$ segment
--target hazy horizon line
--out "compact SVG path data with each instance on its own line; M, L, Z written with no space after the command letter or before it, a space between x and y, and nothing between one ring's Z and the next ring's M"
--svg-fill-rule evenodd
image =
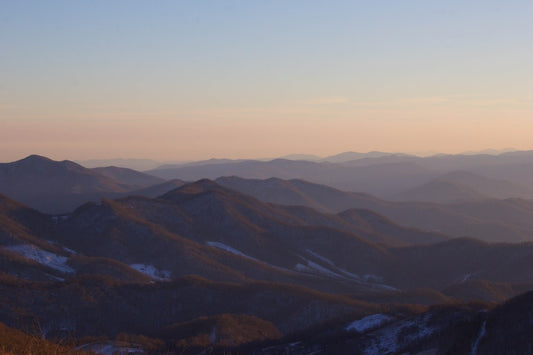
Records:
M358 154L365 155L375 153L379 153L389 155L406 155L420 157L428 157L440 155L493 155L495 156L511 152L523 152L533 150L533 149L518 149L509 147L507 148L488 148L477 150L468 150L455 153L432 150L422 151L392 151L378 150L360 151L350 150L328 155L319 155L311 153L292 153L279 156L247 157L235 157L215 156L193 159L169 159L134 157L111 157L109 158L103 157L82 159L69 157L65 158L58 158L50 155L39 153L32 153L13 160L7 160L3 159L2 163L7 163L21 160L33 155L43 156L52 160L61 161L68 160L84 165L81 163L92 163L110 161L122 161L153 162L169 164L183 164L206 161L219 160L242 161L248 160L269 161L277 159L298 160L323 160L345 154Z

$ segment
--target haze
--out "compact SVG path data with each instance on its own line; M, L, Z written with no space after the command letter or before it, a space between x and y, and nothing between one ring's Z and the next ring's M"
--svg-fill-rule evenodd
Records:
M378 150L411 152L434 151L453 153L491 148L532 149L533 74L531 70L533 34L533 3L529 1L450 1L444 2L410 1L369 2L365 1L233 1L215 2L187 1L98 1L82 2L60 1L0 1L0 161L13 161L35 152L56 159L123 157L186 160L216 157L235 158L273 157L293 153L309 153L323 156L349 150L360 151Z

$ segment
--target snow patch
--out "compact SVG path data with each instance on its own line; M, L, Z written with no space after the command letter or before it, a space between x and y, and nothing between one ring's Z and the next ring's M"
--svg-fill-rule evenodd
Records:
M158 269L152 265L142 264L130 264L129 266L134 269L156 280L166 280L170 279L171 275L171 272L167 270L160 270Z
M414 342L428 337L435 333L438 330L427 325L432 315L428 314L422 318L400 321L367 334L371 336L370 343L364 345L363 353L369 355L396 353L401 350L405 346Z
M364 332L371 329L378 327L392 319L391 317L383 314L374 314L353 322L345 328L348 331L356 331L360 333Z
M25 244L21 244L19 245L12 246L5 248L11 251L22 255L27 258L35 261L41 264L56 270L66 273L72 273L76 271L70 267L66 263L68 258L66 257L57 255L53 253L42 250L34 246Z

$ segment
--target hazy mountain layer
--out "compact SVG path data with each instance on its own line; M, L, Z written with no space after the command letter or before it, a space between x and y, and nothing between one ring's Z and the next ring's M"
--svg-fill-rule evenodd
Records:
M467 202L443 204L420 202L397 202L382 200L369 195L346 192L327 186L308 182L301 180L284 180L273 178L265 180L255 179L244 179L236 177L217 178L218 183L233 189L238 190L256 197L264 201L289 205L305 205L322 211L339 212L352 208L367 209L374 211L387 217L399 224L442 233L453 236L469 236L488 241L512 242L533 240L533 201L520 199L483 199Z

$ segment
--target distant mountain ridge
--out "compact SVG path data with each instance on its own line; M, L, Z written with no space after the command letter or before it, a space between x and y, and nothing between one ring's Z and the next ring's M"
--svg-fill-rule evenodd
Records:
M354 167L336 163L323 162L296 161L280 159L268 161L234 161L227 163L218 163L199 165L190 165L151 170L145 173L167 179L177 178L188 181L195 181L203 178L214 179L225 176L238 176L246 178L266 179L272 177L284 179L302 179L347 190L371 193L383 196L390 195L421 184L436 176L434 172L410 162L385 164L360 167Z
M522 152L515 151L496 155L483 154L473 155L441 155L422 157L403 154L391 154L378 152L362 153L342 152L340 161L332 162L320 160L307 161L301 160L276 159L267 161L253 160L237 161L214 160L179 166L169 166L149 171L150 174L167 179L176 178L193 181L203 178L215 179L224 176L239 176L245 178L266 179L272 177L287 179L302 179L317 183L324 184L344 190L369 193L387 199L429 182L443 175L456 171L462 171L479 176L484 179L504 180L513 185L518 185L518 189L510 189L506 195L499 193L495 196L489 194L489 197L507 198L512 197L528 197L523 195L516 196L517 193L533 191L533 183L530 178L533 173L533 152L524 151ZM346 157L356 158L348 161Z
M466 171L454 171L440 176L429 182L396 195L393 199L403 201L419 201L445 203L473 201L494 198L532 198L533 194L532 190L504 180L491 179Z
M348 192L298 179L288 180L273 178L264 180L260 179L245 179L233 176L220 178L215 180L222 185L245 193L267 202L289 205L304 205L323 211L333 212L337 213L351 208L368 209L387 217L396 223L426 230L438 231L448 235L457 236L469 236L488 241L512 242L533 240L533 200L517 199L489 199L481 198L474 200L444 204L424 202L399 202L383 200L370 195Z
M129 192L151 185L163 182L163 179L155 177L129 169L113 167L90 169L84 167L71 161L56 161L37 155L33 155L15 162L0 164L0 193L4 194L13 199L48 213L66 213L88 201L97 201L103 198L114 198L123 196Z

